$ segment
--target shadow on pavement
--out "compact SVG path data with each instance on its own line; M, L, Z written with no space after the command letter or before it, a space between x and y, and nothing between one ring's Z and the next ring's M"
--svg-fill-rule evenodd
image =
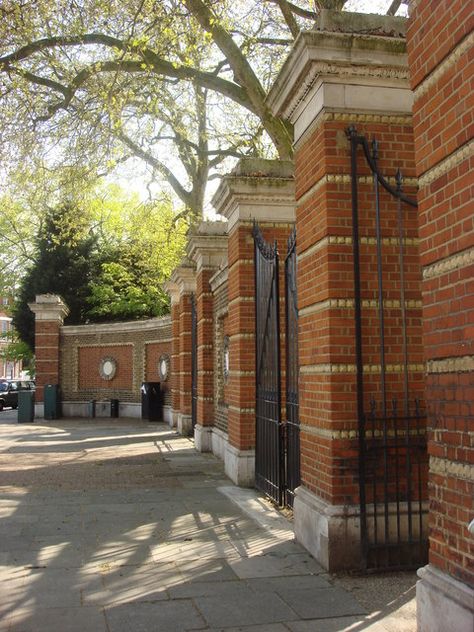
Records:
M373 578L331 577L292 538L291 528L263 528L216 488L228 484L221 462L211 455L197 453L190 439L179 437L165 426L126 421L99 425L60 421L40 426L5 425L0 428L0 578L3 586L0 604L0 630L20 632L95 632L216 630L247 630L253 632L364 630L369 632L416 630L412 616L396 614L411 602L413 595L406 587L413 575L398 574L398 580L375 584Z

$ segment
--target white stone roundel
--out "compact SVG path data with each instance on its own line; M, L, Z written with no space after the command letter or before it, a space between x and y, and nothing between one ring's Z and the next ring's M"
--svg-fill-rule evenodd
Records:
M158 363L158 368L160 380L165 381L169 378L170 363L170 359L168 354L164 354L160 356Z
M111 380L115 375L117 368L117 362L114 358L110 357L105 357L101 359L99 367L99 372L102 378L106 380Z

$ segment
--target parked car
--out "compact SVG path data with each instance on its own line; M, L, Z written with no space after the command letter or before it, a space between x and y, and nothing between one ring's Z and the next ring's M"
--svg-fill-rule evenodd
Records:
M18 408L18 391L22 390L35 391L35 383L30 380L4 380L0 382L0 412L5 407L10 407L14 409Z

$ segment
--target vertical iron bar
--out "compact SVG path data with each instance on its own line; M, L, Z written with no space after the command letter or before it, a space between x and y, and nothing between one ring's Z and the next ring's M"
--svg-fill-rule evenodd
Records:
M387 414L386 376L385 343L385 330L384 307L383 282L382 257L382 241L380 211L380 200L379 183L377 174L375 171L373 175L376 210L376 240L377 262L378 290L378 299L380 349L381 373L382 407L384 418ZM372 143L373 156L374 164L377 165L378 155L378 142L374 139Z
M277 431L276 435L278 442L278 484L279 504L282 504L284 480L284 438L282 434L281 405L281 353L279 341L280 329L279 290L279 269L278 244L276 239L274 243L275 260L273 269L274 273L274 300L276 304L275 312L276 316L274 326L274 342L276 353L276 376L276 383L277 387L276 398L276 413Z
M377 496L377 457L373 461L372 473L373 503L374 529L374 544L377 545L378 541L378 535ZM377 446L376 431L376 403L373 398L370 403L370 414L372 430L372 444L375 448ZM373 454L377 455L377 449Z
M418 500L419 522L419 539L418 537L420 553L421 554L423 535L423 497L422 474L421 455L421 451L419 447L418 452L417 464L418 474ZM417 438L419 442L421 437L420 432L420 415L419 400L415 398L415 406L416 428Z
M409 400L408 361L407 327L406 318L405 284L404 263L404 228L402 202L402 175L399 168L396 175L397 191L397 210L398 220L399 242L399 256L400 278L400 296L402 324L402 344L404 368L404 414L409 415Z
M405 439L406 453L406 469L407 491L407 509L408 531L409 549L412 550L413 542L412 507L412 479L411 456L410 426L411 424L409 415L406 415L405 431L406 435Z
M364 566L367 566L368 558L367 521L366 510L365 467L366 452L365 439L364 396L363 373L362 338L361 297L360 262L359 231L358 186L357 151L358 139L355 128L351 126L348 130L351 144L351 182L352 216L353 263L354 283L354 293L356 369L357 407L359 443L359 488L361 535L361 549Z
M394 433L395 466L396 492L396 510L397 532L397 541L400 545L401 537L400 510L400 493L399 470L399 455L398 432L398 414L397 399L392 399L392 410Z
M386 382L385 345L385 333L384 310L383 287L382 254L382 241L380 221L380 206L379 185L377 173L375 170L373 176L374 182L374 186L376 210L376 241L377 263L379 318L381 375L383 439L384 485L384 523L385 543L389 543L389 514L388 491L388 451L387 418ZM372 155L375 168L377 168L378 148L377 140L373 140L372 147Z

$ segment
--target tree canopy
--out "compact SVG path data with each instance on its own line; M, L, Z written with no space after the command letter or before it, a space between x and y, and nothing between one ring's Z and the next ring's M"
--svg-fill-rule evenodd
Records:
M57 293L64 299L70 311L65 324L80 324L91 322L134 319L160 315L169 311L168 298L162 285L183 256L187 224L182 220L177 222L170 201L165 198L158 203L142 205L134 196L126 196L117 186L106 190L88 201L87 206L69 202L47 209L33 244L32 263L27 269L19 285L18 296L13 315L13 323L22 341L34 348L34 316L27 306L39 293Z
M283 159L292 155L291 135L286 124L270 112L265 97L287 50L302 27L311 28L321 6L342 9L344 0L293 1L283 0L55 0L4 0L0 9L0 110L1 138L4 155L15 151L27 164L38 162L39 157L52 168L66 162L95 170L108 169L132 156L146 163L152 177L166 179L189 213L201 216L207 180L217 174L227 158L274 151Z

